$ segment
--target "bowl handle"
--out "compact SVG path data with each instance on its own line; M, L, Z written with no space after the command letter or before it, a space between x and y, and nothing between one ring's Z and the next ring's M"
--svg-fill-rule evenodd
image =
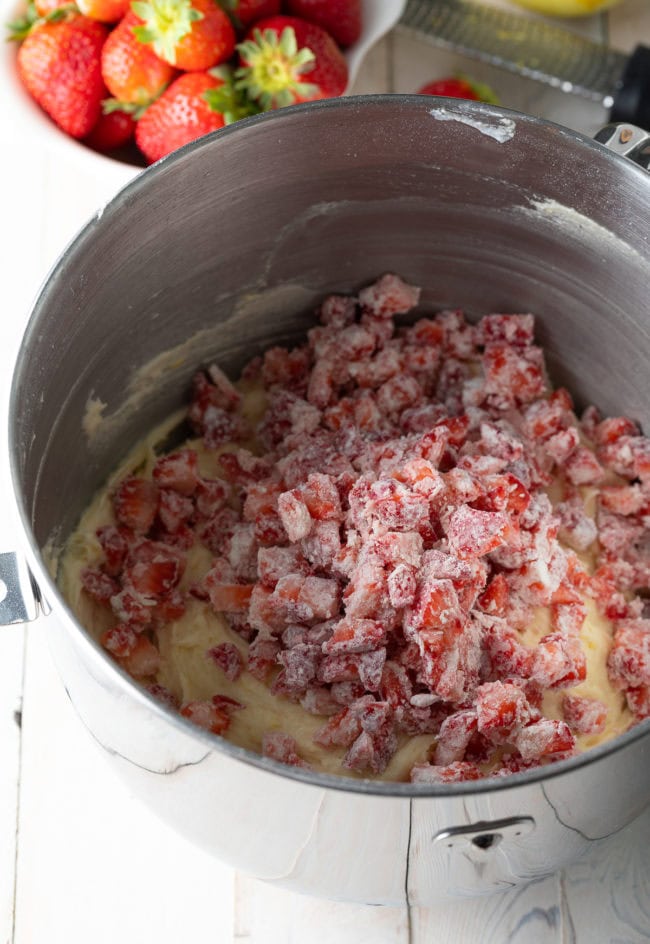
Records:
M0 553L0 625L18 624L35 620L38 616L41 610L39 595L24 558L15 552Z
M619 155L627 157L647 171L650 170L650 133L632 124L620 123L613 123L605 126L597 132L594 138Z

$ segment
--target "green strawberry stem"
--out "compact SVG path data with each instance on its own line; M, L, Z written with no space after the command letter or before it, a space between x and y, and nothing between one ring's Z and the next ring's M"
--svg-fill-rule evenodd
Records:
M253 38L240 43L237 48L245 64L236 71L236 88L243 91L265 111L290 105L299 99L312 97L318 90L316 86L304 81L302 76L315 67L315 55L309 47L298 48L295 32L292 27L285 27L280 35L270 29L261 32L258 28L253 31Z
M29 1L24 16L5 24L9 32L7 39L11 41L21 41L25 39L33 29L35 25L45 22L56 22L65 19L70 15L79 13L78 7L73 3L64 5L53 10L44 17L39 17L34 5L33 0Z
M203 19L203 13L193 8L190 0L134 0L130 8L144 23L133 28L134 35L141 43L151 45L156 55L173 65L176 63L176 46L191 31L193 22Z
M210 89L203 93L203 97L213 111L220 113L223 117L226 124L230 124L242 118L259 113L261 109L259 105L248 98L245 92L236 87L233 71L226 65L220 65L209 70L209 74L222 81L222 85L216 88Z
M488 84L477 81L462 73L456 73L456 78L465 82L470 86L480 101L488 104L499 105L500 101L496 93Z

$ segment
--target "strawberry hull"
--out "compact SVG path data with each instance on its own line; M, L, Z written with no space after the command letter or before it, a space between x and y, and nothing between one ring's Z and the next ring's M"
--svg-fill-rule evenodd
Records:
M230 377L258 351L306 334L316 303L329 293L355 292L385 271L397 271L424 290L415 321L425 312L462 305L469 312L537 311L553 379L609 415L631 415L648 429L650 394L645 318L650 257L643 236L650 209L650 184L643 170L586 138L523 115L478 104L392 96L320 102L242 121L185 147L145 172L106 207L60 260L37 300L17 361L10 412L13 488L23 523L24 550L36 581L53 608L47 636L74 707L135 793L184 835L235 866L294 890L358 901L426 905L445 897L486 893L548 875L633 819L648 803L650 724L646 721L602 747L545 768L524 760L508 778L476 780L447 753L444 781L406 784L338 778L291 766L291 744L275 744L272 760L222 741L229 711L215 704L199 730L125 675L78 624L51 578L43 549L52 536L64 541L118 456L179 405L198 367L214 360ZM130 378L165 354L164 382L138 391L138 411L132 411ZM89 396L106 402L103 436L82 433ZM521 699L510 689L482 712L483 728L516 708ZM138 661L152 656L130 638L114 640ZM539 731L553 747L564 744L564 730ZM499 515L497 488L483 515ZM609 266L594 265L605 239ZM565 173L552 172L559 158ZM381 332L379 314L370 325Z

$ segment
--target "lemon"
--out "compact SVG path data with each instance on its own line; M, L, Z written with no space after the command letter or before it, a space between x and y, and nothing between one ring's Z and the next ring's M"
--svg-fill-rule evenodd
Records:
M621 0L514 0L518 5L534 11L548 15L570 17L590 15L613 6Z

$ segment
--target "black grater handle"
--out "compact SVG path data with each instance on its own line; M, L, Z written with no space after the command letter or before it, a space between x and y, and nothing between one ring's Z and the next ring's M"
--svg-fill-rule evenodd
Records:
M634 51L628 60L617 88L614 93L614 99L610 114L611 122L627 122L650 131L650 48L639 45Z

